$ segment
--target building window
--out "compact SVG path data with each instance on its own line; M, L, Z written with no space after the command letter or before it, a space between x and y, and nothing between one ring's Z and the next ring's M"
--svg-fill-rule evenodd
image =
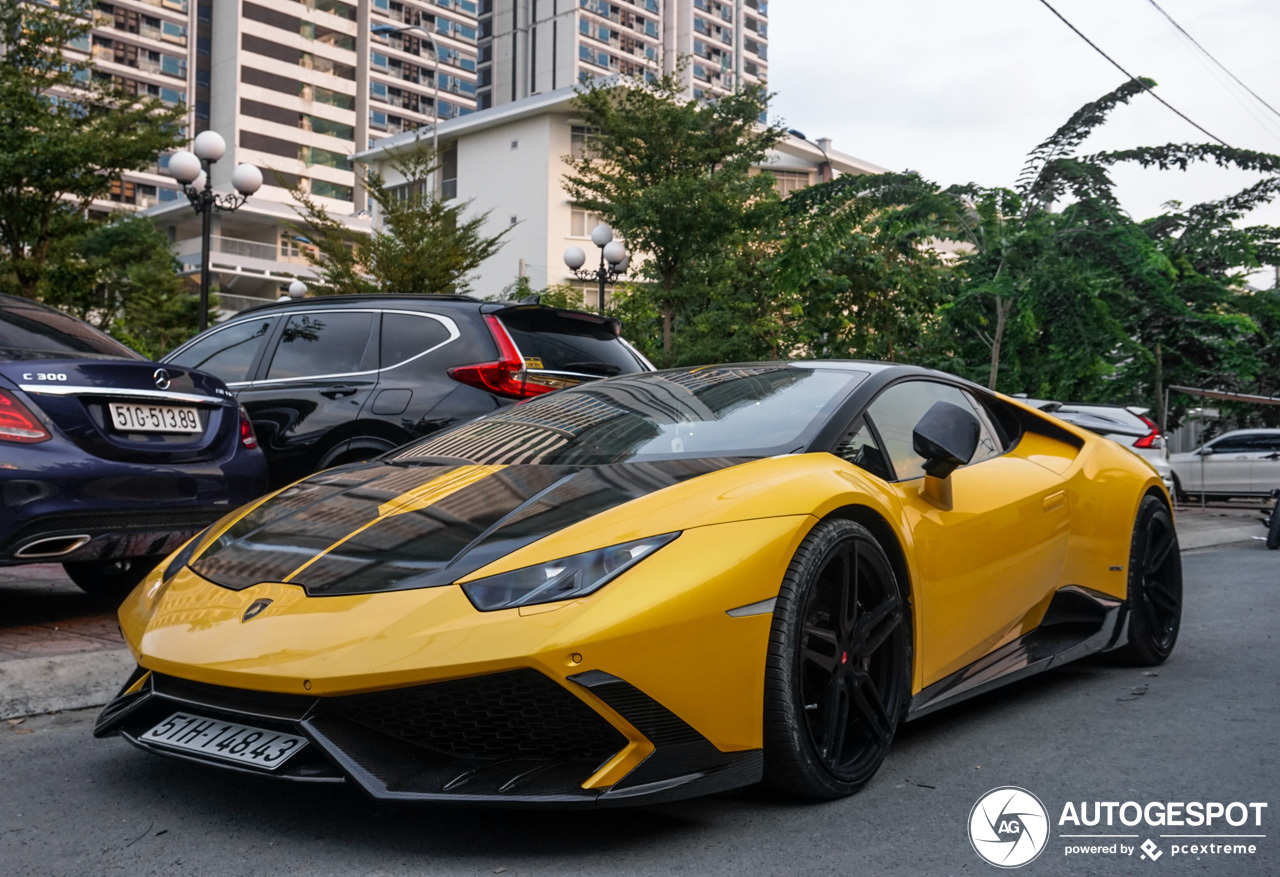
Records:
M599 224L603 222L603 218L595 212L575 206L571 208L571 219L569 237L586 238L590 236L592 230Z
M808 187L811 183L811 175L806 172L772 170L768 172L775 177L775 187L780 196L784 198L795 192Z
M590 129L584 126L574 125L571 129L571 156L575 159L581 159L594 153L594 144L599 138L599 133L597 129Z
M286 229L279 230L279 254L282 259L300 260L304 258L304 254L302 244L293 231Z
M458 152L456 142L445 149L441 156L441 172L442 176L441 189L441 199L447 201L457 197L458 185Z

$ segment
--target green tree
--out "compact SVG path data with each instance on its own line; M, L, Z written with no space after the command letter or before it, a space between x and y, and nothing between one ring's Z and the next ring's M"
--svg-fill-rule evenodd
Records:
M76 234L59 239L52 247L39 291L41 299L105 330L149 357L158 357L195 334L199 320L199 300L184 289L168 239L147 217L118 216L107 222L88 223Z
M673 335L678 318L684 315L689 347L703 347L700 357L727 350L718 340L729 340L724 333L755 325L757 315L769 308L740 283L760 279L750 266L762 262L761 236L776 213L777 198L770 175L752 173L783 134L780 126L759 121L767 111L768 95L760 87L746 87L711 102L686 98L678 76L672 73L649 82L637 78L615 83L592 82L580 88L575 109L593 135L582 154L568 159L572 171L565 179L566 188L577 205L602 215L636 255L634 263L644 282L633 283L619 305L643 311L647 306L630 298L645 295L660 316L663 364L681 359L673 351Z
M64 52L65 43L87 43L94 3L89 0L65 0L57 5L22 2L0 2L0 291L33 298L38 295L51 252L61 239L85 232L83 215L94 201L105 197L123 172L152 166L161 152L176 145L184 110L149 96L135 95L116 85L110 76L94 71L90 62L75 60Z
M436 163L429 143L416 143L396 156L391 166L406 182L390 187L382 173L366 166L356 168L380 218L380 225L369 236L348 229L307 193L296 188L290 191L301 207L302 224L293 228L310 241L315 251L307 249L307 257L320 274L310 288L317 294L388 292L407 294L459 294L471 291L469 275L501 248L509 228L489 236L483 231L489 212L466 217L470 202L444 201L434 196L432 189Z

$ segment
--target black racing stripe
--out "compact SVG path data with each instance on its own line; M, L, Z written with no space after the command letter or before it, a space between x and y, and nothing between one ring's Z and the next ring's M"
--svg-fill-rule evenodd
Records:
M747 461L741 458L705 458L597 466L511 465L424 508L378 520L378 506L451 471L452 467L373 467L358 484L317 486L310 478L255 510L252 522L242 522L192 566L198 574L236 591L264 581L280 581L338 541L350 536L332 551L315 560L291 580L313 596L365 594L446 585L515 550L610 509L692 478ZM317 501L302 501L308 490Z
M536 495L564 475L551 467L528 466L504 469L417 511L386 517L315 562L296 578L310 594L350 594L402 589L406 580L439 573L481 535L531 496ZM459 574L451 573L446 578L455 579Z
M457 467L424 466L411 469L382 466L345 473L337 479L327 472L302 481L260 506L223 534L191 567L195 572L224 587L239 590L267 581L281 581L308 561L354 531L377 519L381 506L430 481L454 471Z
M452 495L427 509L381 521L303 571L295 580L312 595L362 594L446 585L515 550L617 506L694 477L746 461L742 459L708 458L584 467L517 464ZM393 528L401 541L389 544ZM521 508L521 501L538 497ZM500 527L489 528L504 517ZM536 496L552 484L554 489ZM465 520L457 513L466 510Z

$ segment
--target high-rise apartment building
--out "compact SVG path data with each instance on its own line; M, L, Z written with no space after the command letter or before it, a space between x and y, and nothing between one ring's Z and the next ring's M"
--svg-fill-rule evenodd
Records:
M656 74L680 69L689 93L698 98L732 91L741 83L758 83L767 80L767 0L481 0L479 5L480 49L478 107L496 106L600 76Z
M154 96L171 105L183 104L187 106L186 128L193 131L196 121L197 106L194 96L196 77L193 61L196 46L194 10L188 0L111 0L98 3L92 14L92 27L89 33L67 47L70 57L91 56L96 78L112 80L119 87L136 94ZM181 197L176 185L163 171L159 155L156 165L141 172L129 173L114 184L108 198L95 206L101 211L150 207L161 201Z
M235 144L233 160L218 163L215 185L226 182L235 163L248 162L270 171L262 196L286 201L284 186L299 186L336 213L364 207L349 156L382 137L476 110L477 4L471 0L247 0L219 0L212 5L209 126Z
M680 69L691 97L711 96L767 77L767 0L99 0L91 34L71 50L92 53L97 76L109 76L125 87L188 106L187 135L212 128L225 138L229 151L214 167L213 186L230 192L230 172L242 161L262 168L265 184L237 213L214 215L211 263L224 306L239 307L274 295L294 277L312 277L287 187L299 187L352 228L369 228L371 219L350 156L370 149L380 139L460 118L482 109L521 102L534 95L567 94L583 79L618 74L645 75ZM156 166L124 177L101 208L142 207L170 234L185 273L194 275L200 259L199 220L164 167L168 157L158 156ZM458 149L444 150L441 191L446 198L458 191ZM502 206L512 216L524 216L529 206L511 189ZM545 172L559 175L559 162L547 160ZM504 267L492 277L515 273Z

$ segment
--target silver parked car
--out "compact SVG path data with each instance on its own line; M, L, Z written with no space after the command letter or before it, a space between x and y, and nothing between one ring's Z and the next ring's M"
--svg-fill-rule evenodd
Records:
M1280 484L1280 429L1242 429L1228 432L1211 440L1195 451L1170 455L1176 489L1184 496L1198 496L1202 493L1209 497L1221 499L1237 497L1268 497Z

